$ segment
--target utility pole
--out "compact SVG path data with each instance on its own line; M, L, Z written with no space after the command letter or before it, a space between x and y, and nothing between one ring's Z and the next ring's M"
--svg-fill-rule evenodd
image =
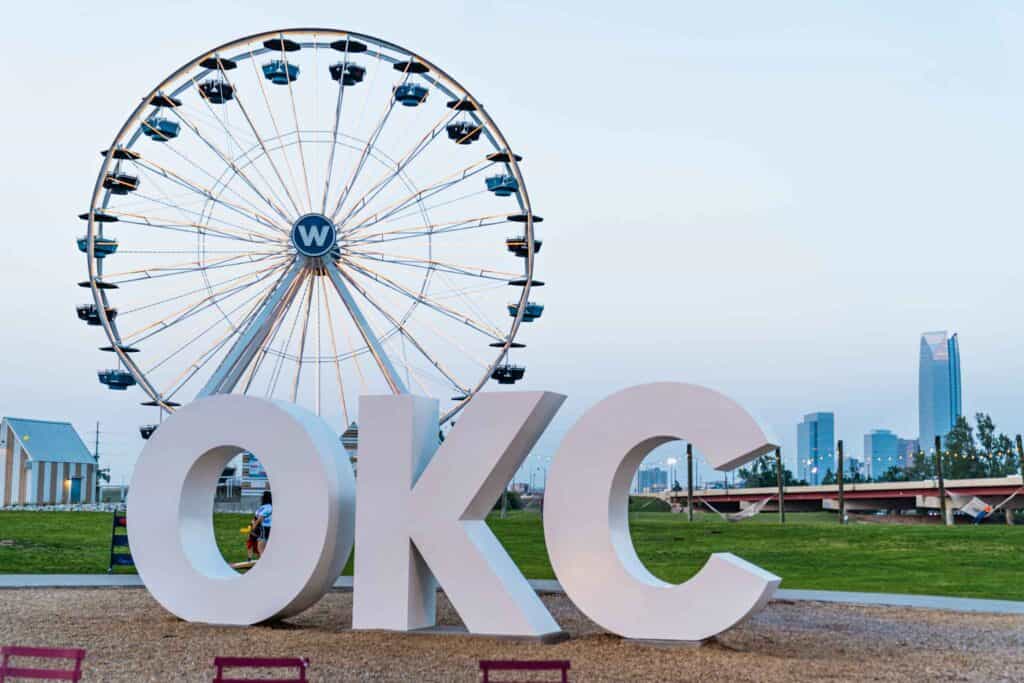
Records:
M1019 458L1021 475L1024 477L1024 443L1022 443L1022 435L1018 434L1016 437L1016 444Z
M839 440L837 444L837 466L838 470L837 477L838 490L839 518L840 524L846 524L846 515L844 485L844 449L843 440Z
M940 511L942 518L944 524L949 525L951 521L948 515L947 508L946 494L943 470L941 446L941 436L936 436L934 442L934 449L940 501Z
M784 483L781 455L781 448L776 447L775 452L777 475L778 499L779 519L780 523L785 523Z
M687 459L687 513L688 521L693 522L693 491L694 487L693 476L693 458L692 445L687 443L686 451Z
M100 485L99 468L100 469L99 461L100 445L100 423L97 419L95 431L94 452L95 467L94 482L94 496L93 500L95 503L99 503Z

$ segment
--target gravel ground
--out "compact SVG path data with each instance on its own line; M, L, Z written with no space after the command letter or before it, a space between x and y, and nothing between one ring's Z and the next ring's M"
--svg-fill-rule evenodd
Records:
M0 590L0 643L86 647L85 681L210 681L214 655L306 656L311 660L311 681L479 681L478 659L570 659L572 681L938 681L1024 681L1024 617L813 603L774 602L754 619L702 647L666 647L627 641L607 633L582 616L564 596L544 596L544 602L572 639L553 646L456 635L409 635L350 631L352 594L335 590L306 613L278 625L243 628L187 624L164 612L143 589L77 589L55 590ZM440 622L451 626L461 623L443 596L439 601Z

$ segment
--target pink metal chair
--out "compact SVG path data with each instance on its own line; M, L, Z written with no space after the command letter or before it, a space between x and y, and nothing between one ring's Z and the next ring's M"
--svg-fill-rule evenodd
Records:
M483 683L501 683L489 676L492 671L559 671L561 675L561 683L568 683L568 671L570 667L570 661L566 660L530 661L502 660L482 660L478 663L483 674Z
M305 675L310 662L303 658L260 658L238 657L216 657L213 662L217 671L212 683L244 683L250 681L259 681L263 683L288 683L309 681ZM272 679L260 678L245 678L225 677L224 669L265 669L267 668L298 669L298 678L276 678Z
M11 646L0 647L0 683L3 683L9 679L63 680L77 682L81 680L81 665L86 653L85 649L63 649ZM10 661L12 657L40 658L49 659L69 659L74 660L74 669L43 669L14 666Z

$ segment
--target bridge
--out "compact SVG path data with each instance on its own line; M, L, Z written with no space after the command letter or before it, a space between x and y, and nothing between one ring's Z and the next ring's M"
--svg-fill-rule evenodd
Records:
M844 483L844 496L847 512L866 513L885 511L891 514L917 513L940 509L938 480L896 482ZM1012 523L1012 510L1024 508L1024 482L1020 474L1006 477L971 479L945 479L946 493L979 498L994 506L1019 491L1018 495L1003 506L1007 523ZM735 512L779 493L776 487L755 488L712 488L694 489L695 508L700 507L702 499L721 512ZM786 511L838 510L838 484L826 485L785 487L784 492ZM638 495L659 498L673 505L686 506L687 494L686 489ZM778 510L776 498L764 507L765 511ZM948 513L952 515L952 507L948 505Z

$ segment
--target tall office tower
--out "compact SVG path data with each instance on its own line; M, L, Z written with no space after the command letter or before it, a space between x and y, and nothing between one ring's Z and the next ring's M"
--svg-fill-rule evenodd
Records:
M875 429L864 436L864 456L868 469L867 474L873 479L877 479L892 467L903 467L899 455L899 445L900 439L893 431L882 429Z
M803 421L798 426L798 470L801 476L812 485L819 484L828 470L836 471L834 452L835 445L834 426L834 414L830 412L818 412L805 415Z
M640 492L645 493L664 491L668 488L668 471L658 467L650 467L638 471L639 485Z
M956 420L962 413L960 357L957 334L950 335L945 331L923 333L921 337L919 375L919 433L920 447L927 453L933 449L935 436L945 437L955 424Z
M914 457L920 450L920 444L918 439L907 439L899 438L897 442L897 453L899 460L899 466L905 468L911 466L914 462Z

